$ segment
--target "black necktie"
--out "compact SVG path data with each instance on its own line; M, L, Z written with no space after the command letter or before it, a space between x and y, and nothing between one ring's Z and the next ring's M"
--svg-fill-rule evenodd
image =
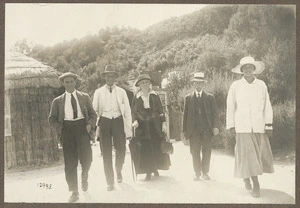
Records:
M75 97L74 98L73 94L71 94L71 103L73 110L73 118L76 119L77 117L77 103Z
M112 86L109 86L109 92L112 93Z

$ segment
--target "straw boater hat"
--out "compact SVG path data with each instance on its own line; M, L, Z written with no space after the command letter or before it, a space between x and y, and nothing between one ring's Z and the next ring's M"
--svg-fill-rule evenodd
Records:
M73 77L76 81L78 79L78 75L75 74L71 72L67 72L65 73L58 77L58 78L60 82L64 82L62 81L67 77Z
M101 76L103 76L107 74L116 74L114 75L118 76L118 71L117 73L113 65L106 65L105 70L105 71L101 73Z
M149 80L152 84L152 81L149 75L145 74L141 74L143 75L140 75L137 79L135 83L136 88L137 87L139 82L143 80Z
M236 67L231 70L233 73L242 74L244 73L241 70L242 67L247 64L250 64L255 66L255 72L254 70L253 74L259 74L263 72L265 68L265 66L263 62L259 61L255 61L253 57L252 57L249 56L245 57L240 60L240 64L236 66Z
M194 78L191 80L194 82L206 82L205 78L204 77L204 73L202 72L198 72L194 73Z

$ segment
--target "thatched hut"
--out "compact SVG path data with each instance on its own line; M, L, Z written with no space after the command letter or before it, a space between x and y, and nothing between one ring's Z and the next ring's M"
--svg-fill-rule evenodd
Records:
M13 168L23 166L44 164L53 161L58 160L58 151L56 137L55 133L48 123L48 116L52 100L60 93L58 89L62 87L57 78L59 74L56 70L20 53L14 52L7 52L5 55L5 127L4 150L5 168Z

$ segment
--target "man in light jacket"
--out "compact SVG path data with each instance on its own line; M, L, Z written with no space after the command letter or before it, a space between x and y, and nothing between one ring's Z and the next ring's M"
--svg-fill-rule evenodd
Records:
M112 143L116 151L115 166L117 177L118 184L123 180L121 172L125 158L126 142L126 138L132 137L131 123L132 123L131 111L128 98L125 90L115 85L115 81L118 75L118 74L115 70L113 65L107 65L104 72L100 75L106 79L106 84L100 88L95 91L93 101L93 106L98 116L98 120L97 124L99 128L100 140L102 148L104 168L107 184L107 190L110 191L114 190L114 175L112 161Z

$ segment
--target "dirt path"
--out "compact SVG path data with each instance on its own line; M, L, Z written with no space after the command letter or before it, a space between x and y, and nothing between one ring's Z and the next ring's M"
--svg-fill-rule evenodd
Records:
M144 175L138 175L138 182L133 182L131 168L130 154L127 151L123 172L124 183L116 184L116 190L111 192L107 192L103 168L102 159L98 145L93 147L94 160L89 175L89 191L84 193L80 192L80 203L261 203L284 204L295 204L295 164L289 164L275 163L275 174L265 174L260 177L261 189L261 198L257 199L253 198L250 193L244 189L242 181L233 177L233 172L234 158L214 150L212 156L210 174L213 180L194 182L193 179L192 159L188 147L179 142L174 144L175 154L171 155L172 165L169 171L160 171L161 176L154 178L149 182L144 181ZM4 202L39 202L52 203L67 202L70 193L68 192L64 174L64 165L22 172L11 172L5 174L5 189ZM40 187L40 183L51 184L51 190L44 187Z

